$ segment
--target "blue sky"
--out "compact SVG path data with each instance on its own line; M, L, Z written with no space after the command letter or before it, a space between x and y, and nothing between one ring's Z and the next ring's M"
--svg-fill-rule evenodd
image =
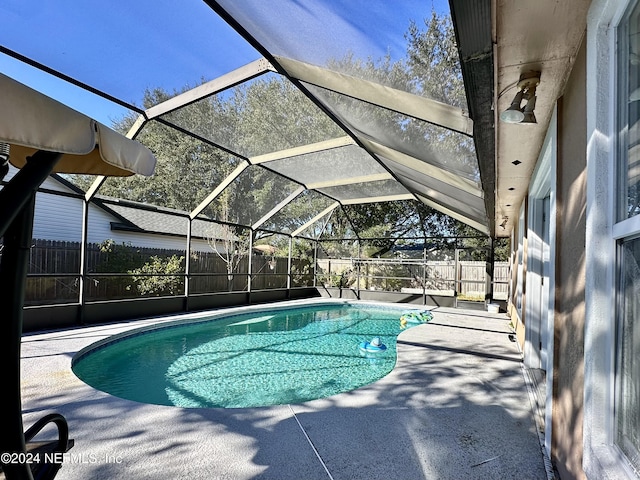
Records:
M160 87L170 92L214 78L257 59L261 56L202 1L147 0L111 0L107 2L95 0L3 0L0 4L0 15L3 19L3 26L0 30L0 45L32 59L131 104L139 105L145 89ZM402 54L400 41L384 35L384 30L400 32L406 31L409 17L429 17L432 7L438 12L448 12L448 1L436 0L431 4L422 0L382 1L380 10L373 7L376 2L361 0L312 2L308 0L281 1L275 12L273 6L278 2L249 2L245 0L228 0L229 7L249 12L262 10L271 20L265 24L280 31L299 32L294 40L286 36L273 40L276 49L283 48L282 54L308 56L300 59L313 62L314 48L327 44L332 49L349 48L364 56L380 54L389 49L394 56ZM52 97L108 125L127 113L127 109L0 53L0 72ZM315 18L321 12L325 21L327 12L333 12L335 21L329 26ZM300 14L303 20L316 21L315 29L300 29ZM258 37L271 40L273 30L257 28ZM282 14L285 10L292 13L293 18ZM377 47L375 52L363 49Z

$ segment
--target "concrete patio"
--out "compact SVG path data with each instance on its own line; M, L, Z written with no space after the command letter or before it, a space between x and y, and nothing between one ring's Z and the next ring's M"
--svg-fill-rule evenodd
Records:
M57 479L136 479L179 478L200 479L348 480L369 479L548 479L551 475L544 460L517 344L509 339L509 321L504 314L491 315L484 312L435 308L433 322L406 330L398 338L398 364L388 377L354 391L302 404L248 409L190 409L142 404L114 397L91 388L76 378L70 369L71 359L78 350L101 338L158 320L148 320L23 336L22 355L22 388L25 428L48 412L60 412L67 418L74 444Z

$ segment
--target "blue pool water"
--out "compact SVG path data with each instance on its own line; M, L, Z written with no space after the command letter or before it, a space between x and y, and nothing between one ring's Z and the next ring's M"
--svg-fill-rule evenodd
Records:
M177 324L164 325L152 330L130 332L125 336L84 349L74 358L72 369L81 380L95 388L119 397L146 403L187 407L216 407L235 408L297 403L345 392L371 383L385 376L393 369L396 359L396 337L403 330L399 318L406 309L348 304L318 304L314 306L275 309ZM383 353L363 354L358 345L377 336L388 347Z

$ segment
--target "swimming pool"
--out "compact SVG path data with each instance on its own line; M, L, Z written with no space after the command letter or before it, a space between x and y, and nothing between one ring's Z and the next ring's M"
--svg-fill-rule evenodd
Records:
M236 408L298 403L349 391L371 383L387 375L394 367L396 360L396 337L403 329L418 323L399 321L403 314L420 311L398 306L321 302L313 305L262 309L244 313L162 324L153 329L138 329L89 346L79 352L72 361L72 371L88 385L118 397L145 403L193 408L210 407ZM359 347L376 337L387 347L384 351L369 353Z

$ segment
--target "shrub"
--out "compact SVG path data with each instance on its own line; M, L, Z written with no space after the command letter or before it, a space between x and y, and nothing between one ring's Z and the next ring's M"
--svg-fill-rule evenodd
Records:
M153 255L142 267L131 270L127 273L132 274L132 278L139 293L144 296L153 295L157 296L166 295L180 295L184 289L184 285L182 273L184 272L183 263L186 257L174 255L164 258Z

